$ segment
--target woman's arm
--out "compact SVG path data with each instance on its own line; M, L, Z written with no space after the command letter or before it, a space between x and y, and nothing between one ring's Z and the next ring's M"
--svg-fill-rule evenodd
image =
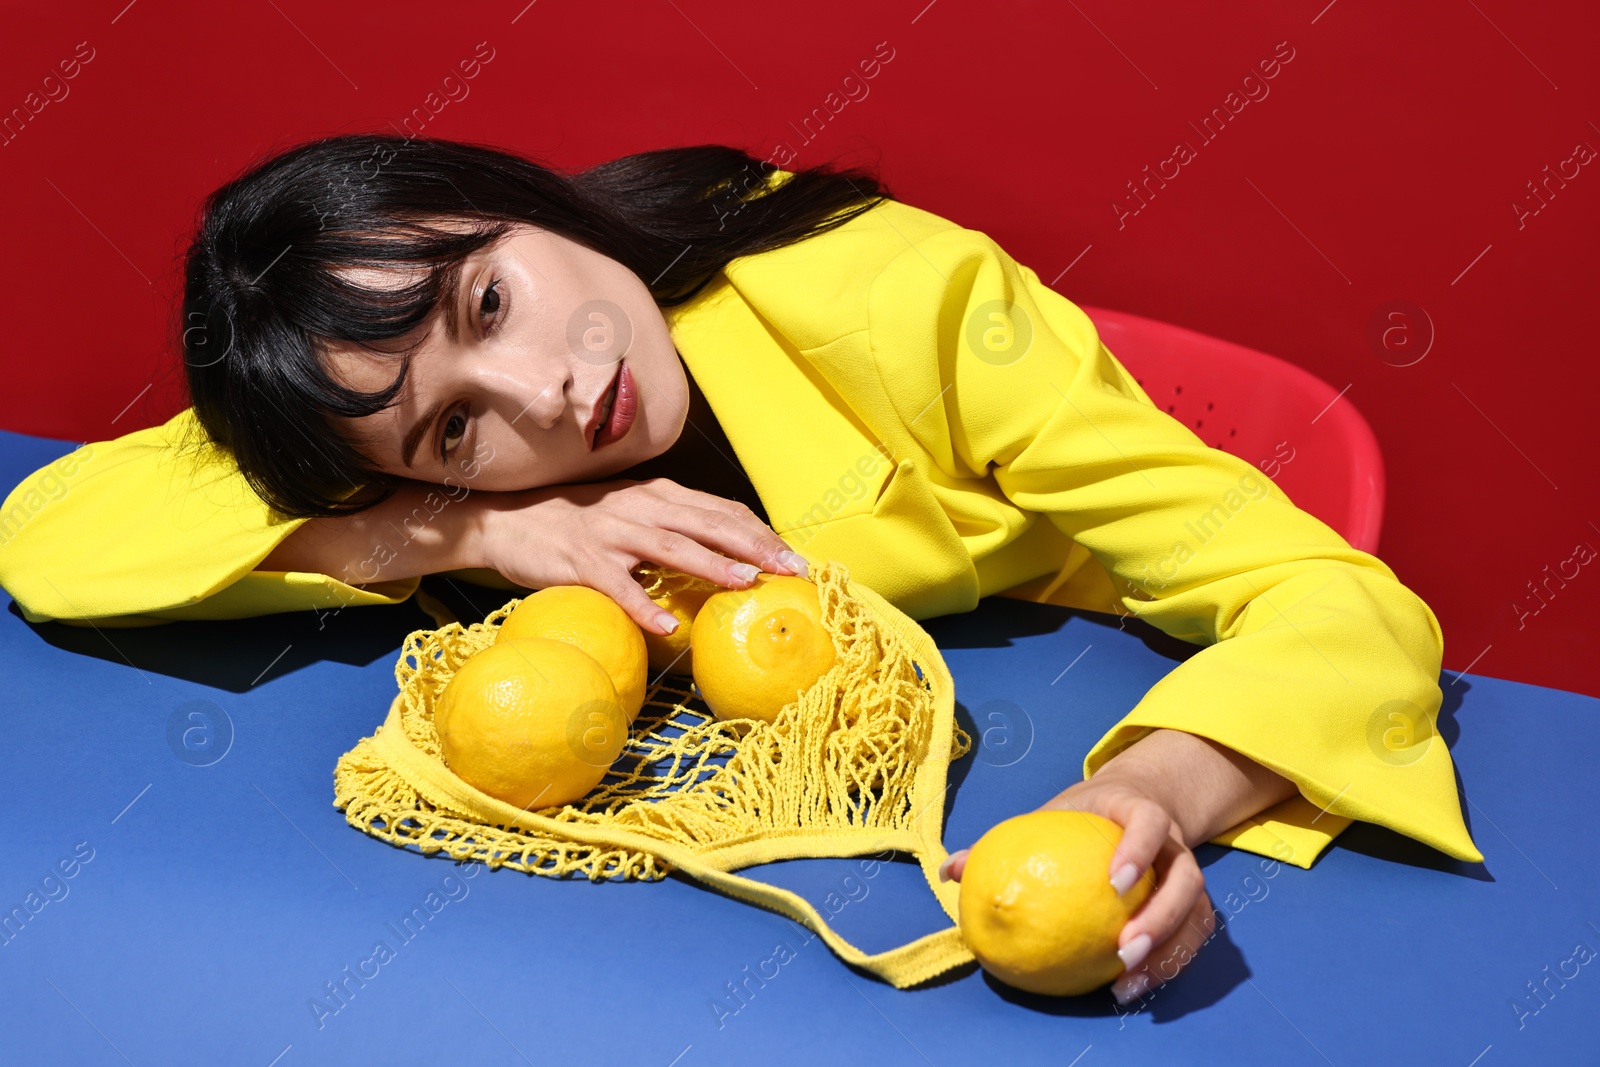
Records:
M1293 781L1299 791L1258 819L1224 829L1216 840L1305 868L1352 819L1378 823L1466 861L1483 860L1464 821L1450 754L1433 725L1444 696L1438 683L1444 635L1433 612L1381 559L1355 548L1292 500L1246 459L1207 445L1193 430L1160 409L1101 341L1092 320L978 231L951 229L924 237L879 271L870 285L870 349L878 378L893 390L889 412L865 410L868 424L882 425L895 452L937 468L943 485L988 479L1020 514L1042 516L1093 557L1104 576L1087 607L1133 615L1178 639L1202 647L1163 677L1084 757L1085 778L1153 729L1170 729L1205 737ZM990 513L985 499L956 516L968 524ZM950 507L962 508L963 495L952 490Z
M951 479L989 480L1020 513L1043 516L1094 557L1110 583L1089 607L1133 615L1201 650L1175 666L1084 756L1084 779L1050 803L1093 811L1125 827L1116 885L1148 876L1158 887L1118 938L1127 972L1112 989L1126 1000L1141 983L1170 979L1209 935L1214 920L1190 846L1211 839L1305 867L1352 818L1383 824L1461 859L1482 860L1462 819L1448 748L1434 734L1442 634L1432 611L1387 566L1302 510L1245 459L1206 445L1194 431L1160 409L1106 347L1090 319L977 231L949 230L922 238L883 269L871 285L872 358L907 432L894 440L895 421L878 414L893 446ZM1408 733L1402 744L1390 746L1388 733Z
M253 492L227 453L205 442L189 408L163 423L92 443L23 479L0 508L8 522L0 522L0 581L29 622L53 621L101 628L156 625L178 620L244 618L294 610L394 604L413 594L417 579L355 588L321 574L256 572L257 563L305 522L277 515Z
M432 573L482 566L480 494L448 497L444 485L405 485L385 502L353 515L310 519L302 523L255 566L257 571L286 571L325 574L353 586L418 577Z
M762 568L778 573L805 574L805 562L743 504L687 488L665 478L560 485L518 492L476 492L450 498L443 487L420 483L403 487L384 503L353 515L308 520L279 544L255 569L263 571L301 571L328 575L352 585L402 580L440 571L484 567L527 589L567 584L587 585L611 596L639 625L657 633L670 633L677 621L654 604L629 572L644 559L735 589L749 586Z
M1229 748L1207 738L1174 729L1157 729L1113 756L1095 772L1091 782L1108 775L1132 782L1171 813L1185 847L1191 848L1298 792L1292 781ZM1124 840L1123 849L1134 849L1135 843Z
M664 478L625 480L498 494L415 481L375 508L347 517L288 520L272 511L249 486L230 456L205 441L189 408L164 423L82 448L22 480L0 505L0 582L29 622L51 621L98 626L145 626L183 619L232 619L290 611L401 603L415 592L422 574L489 568L516 585L584 584L608 593L642 626L661 634L660 611L628 572L644 558L725 586L744 587L756 578L756 564L778 573L804 573L804 561L744 505L690 489Z

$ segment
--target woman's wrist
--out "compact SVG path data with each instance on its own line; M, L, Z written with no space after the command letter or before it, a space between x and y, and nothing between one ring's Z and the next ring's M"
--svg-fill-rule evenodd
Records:
M1127 781L1163 806L1179 828L1186 845L1191 848L1210 839L1263 810L1298 793L1295 783L1245 756L1207 738L1179 730L1158 728L1119 752L1094 772L1095 780L1104 776Z

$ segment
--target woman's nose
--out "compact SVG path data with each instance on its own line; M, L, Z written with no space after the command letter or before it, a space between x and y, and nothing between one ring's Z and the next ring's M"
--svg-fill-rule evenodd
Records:
M514 425L520 420L529 420L542 429L549 430L559 423L563 411L567 405L563 391L548 383L526 403L512 421Z
M497 385L515 404L512 420L513 428L524 429L529 422L545 430L552 429L560 423L568 407L577 401L572 395L573 381L571 374L565 367L548 365L544 367L529 366L517 369L502 369Z

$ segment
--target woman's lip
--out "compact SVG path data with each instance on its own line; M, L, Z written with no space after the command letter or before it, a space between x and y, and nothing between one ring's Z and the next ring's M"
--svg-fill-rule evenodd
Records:
M618 386L622 365L620 360L618 367L611 380L598 396L589 419L585 426L586 437L591 451L598 447L597 438L603 428L602 415L605 411L607 399ZM616 402L613 400L613 414Z
M622 438L627 434L636 416L638 401L636 386L627 363L622 361L615 384L616 391L610 418L601 428L594 447L597 449Z

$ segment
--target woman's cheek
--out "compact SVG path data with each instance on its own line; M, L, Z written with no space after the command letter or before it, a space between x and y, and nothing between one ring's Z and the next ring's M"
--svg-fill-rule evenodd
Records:
M485 466L492 462L495 452L493 445L486 441L480 441L475 446L473 454L462 465L462 475L468 479L473 479L477 478Z

